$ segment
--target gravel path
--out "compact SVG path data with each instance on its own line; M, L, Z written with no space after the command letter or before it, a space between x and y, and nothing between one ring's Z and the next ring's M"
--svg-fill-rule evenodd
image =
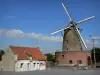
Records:
M65 69L61 68L63 69L51 68L53 69L48 70L50 69L42 71L38 71L24 72L0 72L0 75L100 75L100 69L96 69L84 70L77 70L69 69Z

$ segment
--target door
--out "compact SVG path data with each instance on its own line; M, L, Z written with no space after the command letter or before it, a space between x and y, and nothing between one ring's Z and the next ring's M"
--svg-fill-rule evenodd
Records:
M88 66L92 65L91 64L91 57L89 55L87 59L88 63Z

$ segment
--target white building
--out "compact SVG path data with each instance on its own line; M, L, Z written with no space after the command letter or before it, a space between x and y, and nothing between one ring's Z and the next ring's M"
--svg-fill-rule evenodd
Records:
M46 68L46 57L44 56L43 55L40 50L39 48L35 48L25 47L11 46L9 46L8 50L4 53L6 54L2 56L2 61L0 61L0 68L4 71L18 71L16 72L21 71L26 71L41 70L45 70Z

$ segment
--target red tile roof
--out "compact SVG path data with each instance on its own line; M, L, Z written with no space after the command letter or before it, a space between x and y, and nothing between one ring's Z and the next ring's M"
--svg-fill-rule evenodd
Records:
M35 60L46 60L46 57L45 56L44 57L39 48L30 48L30 47L18 47L18 46L11 46L9 47L12 50L13 53L17 55L19 60L28 60L27 54L31 55L33 60L35 59ZM26 54L26 53L28 53Z

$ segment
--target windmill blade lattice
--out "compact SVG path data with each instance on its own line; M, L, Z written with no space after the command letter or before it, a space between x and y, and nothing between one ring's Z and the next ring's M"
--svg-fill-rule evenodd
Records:
M80 32L76 26L75 28L77 33L79 37L86 49L87 49L87 47L80 33Z
M68 10L65 6L63 2L62 5L66 12L71 22L72 21L73 21L71 16L69 12L68 11Z
M96 16L92 16L92 17L87 18L76 23L79 24L86 21L91 19L95 17Z

